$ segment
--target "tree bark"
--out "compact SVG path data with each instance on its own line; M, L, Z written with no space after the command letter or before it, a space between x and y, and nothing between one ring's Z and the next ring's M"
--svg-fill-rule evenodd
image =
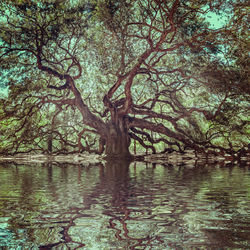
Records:
M49 154L53 153L52 152L53 146L53 138L52 134L49 134L48 136L47 143L48 149L47 149Z
M108 124L107 128L106 145L106 149L105 154L106 152L106 157L110 159L131 159L132 157L129 150L130 143L130 139L126 125L125 120L120 118L115 122L113 121Z

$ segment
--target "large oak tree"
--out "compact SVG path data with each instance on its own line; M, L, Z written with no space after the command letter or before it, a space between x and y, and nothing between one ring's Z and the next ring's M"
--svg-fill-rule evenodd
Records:
M0 61L1 81L9 86L9 98L1 100L1 152L8 153L36 151L59 152L91 152L104 153L109 157L130 157L131 145L149 150L154 153L158 150L174 149L182 151L188 147L196 150L217 149L232 152L248 144L249 138L249 121L246 116L249 105L248 99L250 91L247 81L248 72L246 50L246 16L244 11L247 7L240 1L149 0L51 1L0 1L1 14L0 25ZM208 21L209 14L228 20L222 25L213 27Z

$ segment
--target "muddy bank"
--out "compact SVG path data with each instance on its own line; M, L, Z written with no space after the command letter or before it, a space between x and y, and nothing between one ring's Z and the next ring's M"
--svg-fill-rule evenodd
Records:
M187 165L196 165L198 161L198 163L208 163L206 164L221 163L229 164L232 163L238 163L246 165L250 165L250 155L249 153L239 157L232 155L225 155L203 154L198 154L191 150L188 150L183 153L174 152L170 153L163 153L143 155L136 155L134 161L141 161L150 163L167 164L177 164L177 165L185 163ZM81 153L83 154L56 155L36 154L19 154L12 156L0 156L0 161L5 162L33 163L54 162L62 163L66 163L81 164L81 163L88 164L94 164L102 162L105 163L105 156L101 156L96 154Z
M73 163L75 164L80 163L89 163L94 164L103 161L102 157L98 155L92 154L80 154L60 155L55 155L37 154L31 155L33 154L16 154L18 155L10 156L0 156L0 161L4 161L28 163L37 163L50 162L69 163Z

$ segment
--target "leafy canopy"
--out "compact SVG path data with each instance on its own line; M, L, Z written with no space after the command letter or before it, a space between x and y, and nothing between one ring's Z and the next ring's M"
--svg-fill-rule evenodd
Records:
M196 150L217 149L232 152L241 148L249 143L249 120L247 116L249 105L248 62L247 47L248 29L246 20L247 6L243 1L192 1L177 0L169 1L154 0L48 1L0 1L0 60L1 84L9 88L8 99L2 99L0 104L1 140L1 151L10 153L35 151L50 152L80 152L85 151L102 153L106 147L106 154L114 153L121 154L125 152L120 145L125 148L156 151L169 149L182 150L192 148ZM208 18L209 14L227 20L222 26L211 26Z

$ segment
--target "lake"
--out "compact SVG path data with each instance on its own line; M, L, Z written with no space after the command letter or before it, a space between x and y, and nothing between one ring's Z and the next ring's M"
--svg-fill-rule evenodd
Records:
M89 165L80 164L76 165L70 164L41 163L32 165L8 163L1 162L0 167L0 249L152 249L250 249L250 166L226 166L201 164L196 166L189 165L147 164L143 162L129 163L124 162Z

